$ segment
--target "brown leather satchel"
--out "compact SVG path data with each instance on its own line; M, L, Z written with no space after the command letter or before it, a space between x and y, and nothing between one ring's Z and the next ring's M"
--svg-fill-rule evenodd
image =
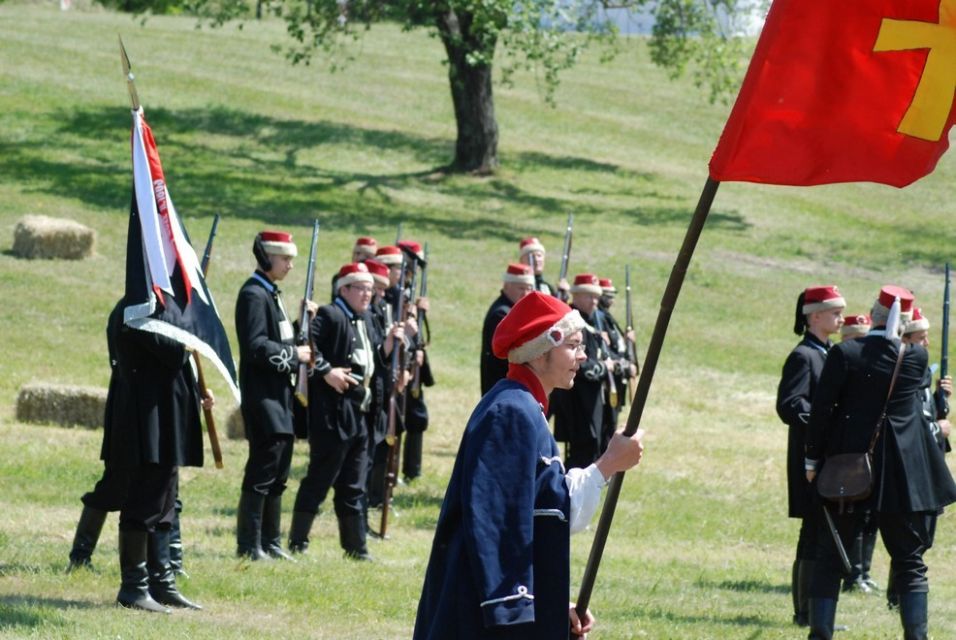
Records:
M842 512L844 503L864 500L871 495L874 482L872 467L872 457L876 442L886 418L887 406L898 376L906 345L900 344L898 357L881 414L878 420L867 451L863 452L838 454L825 459L823 466L817 478L817 491L824 499L840 503Z

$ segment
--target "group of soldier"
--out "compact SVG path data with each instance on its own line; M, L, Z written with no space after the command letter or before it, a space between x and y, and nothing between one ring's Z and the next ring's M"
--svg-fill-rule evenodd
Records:
M948 398L953 391L949 377L941 377L934 393L927 351L929 324L908 289L892 285L883 286L869 313L843 318L846 302L835 285L808 287L797 300L794 331L803 338L786 360L777 395L777 413L788 426L788 476L789 516L802 520L791 577L795 624L809 627L810 640L829 640L834 633L837 602L841 591L876 592L880 588L868 573L878 531L891 559L886 595L890 607L899 609L905 640L928 639L927 570L923 555L933 544L936 521L944 506L956 501L956 486L942 456L949 450ZM872 489L852 499L821 498L817 479L829 463L839 469L839 456L849 454L857 460L864 451L872 471ZM836 332L843 337L838 345L829 340Z
M498 326L517 302L533 291L558 297L569 302L571 308L580 314L585 323L582 331L585 359L579 366L572 387L568 389L556 388L550 398L550 413L554 423L554 436L557 441L566 443L565 464L568 468L584 468L594 462L606 448L618 425L619 415L638 370L632 327L622 328L610 311L616 300L617 290L610 278L601 278L591 273L579 273L570 284L562 278L556 288L544 280L542 275L546 262L546 250L537 237L527 237L519 243L519 262L508 264L502 276L502 291L488 310L483 321L480 367L480 384L482 396L508 373L508 361L493 354L493 336Z
M331 303L320 306L307 298L301 302L306 328L288 315L278 284L289 274L298 251L289 233L265 230L255 237L252 250L258 267L240 289L234 314L240 355L241 410L249 452L243 476L237 514L237 555L251 560L288 559L307 551L311 527L330 489L345 557L371 561L367 545L369 510L380 506L387 514L386 497L397 480L401 435L405 443L401 470L407 483L421 474L423 433L429 424L423 388L434 384L422 335L429 301L414 291L415 277L426 264L421 244L408 240L380 248L372 237L358 238L350 260L333 277ZM129 327L122 322L125 299L120 299L110 316L107 330L111 369L103 446L104 476L85 496L70 555L70 569L89 565L108 512L120 510L119 539L121 586L116 600L125 607L168 613L168 607L202 608L179 593L175 576L184 574L179 519L178 468L203 464L200 408L210 409L215 401L210 391L202 398L188 348L170 337ZM295 499L287 551L283 549L281 529L282 496L288 481L295 437L309 439L309 463ZM161 305L185 305L182 278L173 278L178 287ZM301 368L307 381L295 388L295 374Z

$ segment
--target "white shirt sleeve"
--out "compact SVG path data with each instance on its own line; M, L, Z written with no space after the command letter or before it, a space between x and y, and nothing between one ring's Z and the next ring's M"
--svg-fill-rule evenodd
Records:
M570 530L572 534L582 531L587 527L599 504L602 490L606 482L603 476L596 466L593 464L586 468L571 468L565 476L565 481L569 491L570 499Z

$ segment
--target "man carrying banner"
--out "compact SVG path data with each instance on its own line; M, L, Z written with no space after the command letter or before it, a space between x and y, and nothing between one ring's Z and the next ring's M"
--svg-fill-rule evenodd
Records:
M199 389L190 364L190 352L183 344L159 333L132 328L113 321L119 383L125 387L125 393L115 393L104 435L104 459L107 466L128 477L128 492L120 513L119 532L119 551L122 583L117 600L122 606L156 612L169 612L163 605L201 609L178 592L169 559L169 531L173 515L179 466L203 466L203 452ZM177 318L189 304L178 269L172 275L173 293L164 295L164 304L153 317L161 322Z
M482 395L488 392L496 383L507 375L508 365L507 361L494 355L492 347L493 335L498 325L515 303L533 290L535 286L534 275L530 266L523 264L509 264L502 278L503 282L499 297L490 306L483 321L480 366L480 390Z
M589 614L580 617L568 603L570 584L570 534L585 529L598 504L606 479L639 463L643 452L642 430L630 438L616 434L604 455L586 468L565 471L545 417L550 391L572 387L577 369L584 361L581 315L553 297L535 291L518 301L497 327L493 340L494 354L509 361L508 375L480 400L466 426L441 510L418 609L414 640L426 640L510 637L549 640L568 637L569 628L578 637L590 631L594 620Z
M240 381L242 393L241 410L249 446L237 516L237 555L253 560L287 557L280 544L281 499L289 474L294 440L292 375L300 363L312 359L311 346L294 344L294 328L283 304L277 283L284 279L292 269L297 250L290 233L264 230L255 237L252 250L259 267L240 289L235 310L236 331L240 350Z

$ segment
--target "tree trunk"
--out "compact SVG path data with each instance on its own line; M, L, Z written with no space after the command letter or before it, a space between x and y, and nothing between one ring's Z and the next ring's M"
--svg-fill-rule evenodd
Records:
M473 65L468 63L467 57L469 53L479 51L479 39L470 33L471 16L450 10L438 17L439 32L447 53L449 68L449 78L457 128L455 157L450 168L456 171L484 174L493 172L498 165L497 149L498 131L494 110L492 87L492 67L490 63ZM493 55L486 55L489 62Z

